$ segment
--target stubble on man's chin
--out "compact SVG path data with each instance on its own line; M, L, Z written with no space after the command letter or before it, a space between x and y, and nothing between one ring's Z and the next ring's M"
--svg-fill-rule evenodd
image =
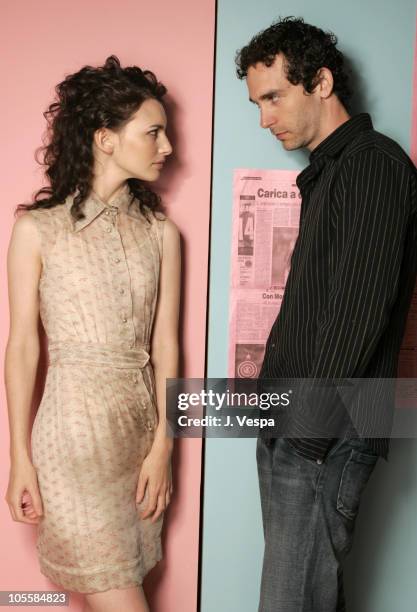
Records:
M288 142L283 142L281 143L284 150L287 151L292 151L297 149L301 147L296 143L293 142L295 141L286 141Z
M286 151L293 151L303 149L308 149L308 142L300 139L301 140L291 140L286 143L286 147L284 142L282 143Z

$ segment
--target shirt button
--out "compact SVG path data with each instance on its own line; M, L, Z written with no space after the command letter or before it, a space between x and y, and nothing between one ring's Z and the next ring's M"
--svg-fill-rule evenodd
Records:
M120 259L116 257L115 259L114 257L114 262L117 263L121 262L120 261Z
M323 460L322 459L318 459L316 460L317 464L321 465L323 462Z
M110 211L108 210L106 210L105 213L105 215L108 215L106 216L110 215Z
M122 317L122 321L123 323L127 323L127 319L124 315L124 317Z
M109 234L112 230L112 228L111 227L107 227L106 230Z

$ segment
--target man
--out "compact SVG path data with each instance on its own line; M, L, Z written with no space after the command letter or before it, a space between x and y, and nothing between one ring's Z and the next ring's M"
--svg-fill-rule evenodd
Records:
M374 130L369 114L349 115L349 80L335 36L294 18L284 18L257 35L236 56L238 77L246 79L250 100L259 107L261 127L268 129L287 151L306 147L310 153L310 164L296 179L302 198L299 235L295 245L281 309L269 335L260 379L298 378L311 380L364 378L369 379L394 378L408 310L417 274L417 184L415 168L397 143ZM283 421L284 438L258 439L257 454L265 544L259 611L266 612L340 612L345 610L341 563L350 549L361 495L380 455L387 460L389 439L380 436L386 425L379 423L378 409L363 415L362 431L368 431L369 438L357 436L351 421L343 422L336 394L332 392L302 396Z

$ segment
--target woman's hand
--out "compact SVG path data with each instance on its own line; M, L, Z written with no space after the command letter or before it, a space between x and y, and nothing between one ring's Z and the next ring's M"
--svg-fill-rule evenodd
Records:
M13 463L11 467L8 487L5 499L8 503L11 515L13 520L29 524L38 524L43 513L41 498L35 469L29 458L25 458Z
M140 472L136 496L136 504L142 503L146 493L147 502L146 507L140 515L141 520L151 517L151 522L154 523L168 506L173 491L171 465L172 444L170 441L156 438L154 442L151 450L144 460Z

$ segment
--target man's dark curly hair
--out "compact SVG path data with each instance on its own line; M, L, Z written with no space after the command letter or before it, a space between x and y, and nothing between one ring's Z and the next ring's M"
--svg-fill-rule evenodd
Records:
M349 85L349 77L345 67L343 54L337 49L337 37L331 32L325 32L321 29L306 23L302 18L286 17L280 19L253 37L251 41L236 54L237 77L241 79L246 78L249 68L259 62L268 66L272 65L277 54L282 53L285 57L285 65L288 81L294 85L302 84L306 92L311 93L317 84L317 73L320 68L327 67L332 73L334 81L334 86L333 90L343 105L347 106L351 93Z
M96 130L102 127L106 127L116 131L122 128L146 99L152 98L161 102L167 90L150 70L142 70L136 66L122 68L118 58L113 55L107 58L104 65L99 67L85 66L75 73L67 76L56 88L57 99L48 108L44 114L48 124L46 143L40 150L43 154L42 165L46 166L45 175L49 184L36 192L33 203L18 205L17 210L29 210L39 208L50 208L63 203L68 196L76 193L71 210L74 220L83 218L83 204L91 191L93 174L93 137ZM131 194L138 200L140 210L144 213L155 210L160 202L160 198L138 179L131 178L127 180Z

